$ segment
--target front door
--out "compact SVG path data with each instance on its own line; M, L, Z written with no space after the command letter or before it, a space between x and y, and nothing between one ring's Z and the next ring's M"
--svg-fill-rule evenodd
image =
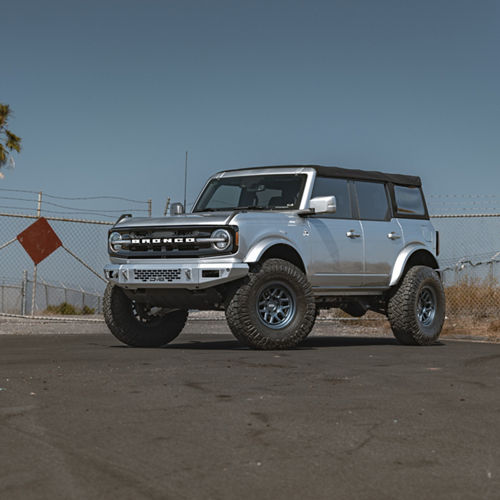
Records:
M361 224L359 220L353 219L353 213L348 180L317 176L311 197L336 195L337 209L336 214L322 214L308 217L311 247L311 264L309 268L311 283L313 287L325 290L343 289L362 286L364 277L363 270L363 237Z

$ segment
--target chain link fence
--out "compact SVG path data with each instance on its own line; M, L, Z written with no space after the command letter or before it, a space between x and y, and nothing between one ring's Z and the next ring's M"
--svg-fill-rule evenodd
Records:
M52 284L48 283L42 278L37 278L36 282L32 279L28 279L28 273L26 272L23 281L18 287L18 294L15 299L14 307L7 311L2 309L3 312L12 313L19 309L19 314L32 316L36 314L49 315L60 315L83 316L98 315L102 314L102 291L90 291L82 288L76 289L62 283L58 284Z
M16 282L12 279L4 278L0 279L0 312L13 315L29 315L40 312L50 315L94 315L102 314L102 292L71 288L61 283L59 285L47 283L42 279L37 279L35 294L35 309L32 311L33 301L34 280L28 278L28 272L26 271L21 282Z
M494 321L500 319L500 215L482 214L458 216L449 215L433 217L432 222L440 234L441 246L441 253L439 260L446 292L447 302L447 313L450 318L471 321L483 320Z
M132 213L142 216L152 216L152 200L135 200L117 196L89 196L79 197L59 196L35 191L0 188L0 314L49 316L94 317L102 313L102 299L105 283L102 270L107 260L107 231L121 213ZM36 266L16 238L23 231L41 217L45 217L61 241L63 245Z
M111 223L107 222L46 217L49 223L64 244L35 267L31 259L17 240L0 250L0 312L6 314L35 315L42 316L63 315L88 318L102 313L102 296L105 285L102 270L107 260L107 234ZM24 230L38 219L38 216L0 213L0 233L2 237L0 245L13 240Z
M0 313L21 315L54 316L66 315L76 318L95 318L102 314L102 296L105 285L102 270L108 261L107 246L107 233L113 222L56 217L46 217L64 245L73 255L60 248L39 264L36 274L31 259L17 241L0 250ZM494 321L500 318L500 210L495 214L494 197L487 197L489 211L478 214L468 213L465 209L459 214L444 210L441 215L433 215L431 219L440 236L440 252L439 263L442 270L447 299L448 317L455 320L474 322L480 320ZM0 213L0 246L13 239L37 219L37 215L9 213ZM450 197L443 197L445 203ZM472 198L477 205L478 198Z

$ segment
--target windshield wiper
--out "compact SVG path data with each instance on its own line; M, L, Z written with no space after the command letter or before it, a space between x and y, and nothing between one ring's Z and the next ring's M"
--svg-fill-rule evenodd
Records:
M231 211L234 209L232 208L204 208L206 209L202 209L193 211L193 213L211 212L226 211Z
M194 211L193 213L204 212L214 212L225 211L229 212L233 211L250 210L271 210L271 208L270 207L262 206L239 206L237 207L214 208L207 208Z
M269 207L263 206L237 206L239 207L234 207L233 211L234 210L269 210Z

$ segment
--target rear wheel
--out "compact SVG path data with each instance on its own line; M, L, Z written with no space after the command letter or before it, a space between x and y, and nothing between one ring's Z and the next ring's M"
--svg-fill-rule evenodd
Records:
M269 259L255 268L230 298L226 308L226 316L228 324L235 337L243 343L255 349L283 349L295 347L306 338L313 326L316 316L316 308L314 296L311 287L302 271L289 262L279 259Z
M136 347L160 347L174 340L181 332L186 322L188 315L188 310L170 310L138 303L128 298L121 288L108 283L103 299L104 316L107 326L116 338L125 344Z
M388 306L388 316L394 335L399 342L406 345L427 345L436 341L441 331L445 317L445 299L444 290L438 274L432 269L426 266L415 266L409 270L398 287L389 299Z

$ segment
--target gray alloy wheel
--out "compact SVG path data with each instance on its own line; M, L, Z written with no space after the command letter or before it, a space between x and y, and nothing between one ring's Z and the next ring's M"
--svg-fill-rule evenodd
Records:
M272 329L280 329L285 327L293 320L296 310L296 294L283 282L279 281L264 285L258 293L258 298L256 303L257 313L259 318L264 325Z
M428 286L424 286L420 291L417 302L417 316L420 323L425 327L432 325L436 314L437 300L435 291L432 287Z

